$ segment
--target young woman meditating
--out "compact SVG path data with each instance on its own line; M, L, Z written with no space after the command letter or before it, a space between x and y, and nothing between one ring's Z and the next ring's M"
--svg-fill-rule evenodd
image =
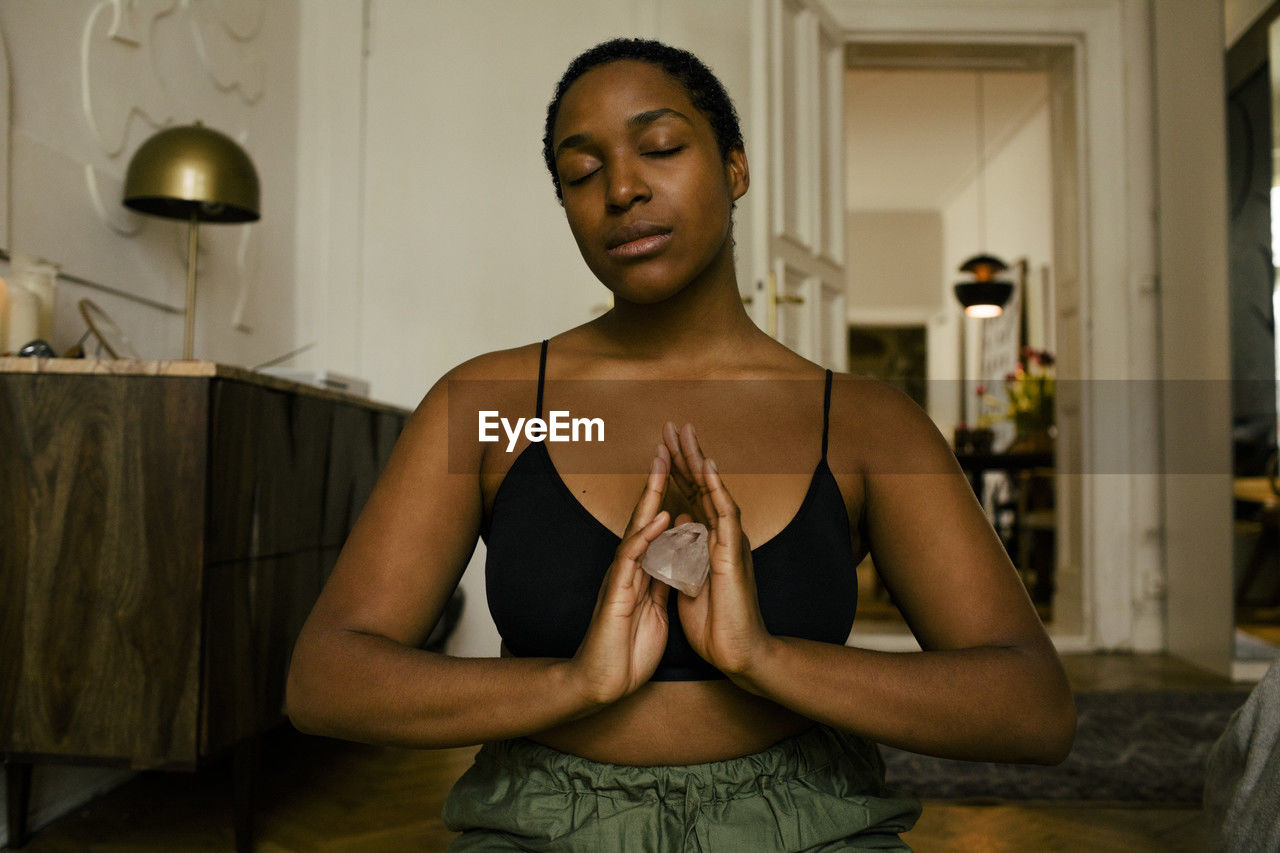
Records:
M456 849L761 851L895 849L920 812L917 799L886 788L876 742L953 759L1057 763L1074 738L1075 710L1061 665L1011 564L943 437L916 403L884 383L824 370L761 332L743 309L733 263L732 210L749 186L748 162L734 108L719 81L694 56L655 42L615 39L574 59L548 108L544 148L553 183L583 259L615 299L613 310L590 322L529 346L481 355L451 370L430 389L404 432L298 640L288 681L288 713L302 730L361 741L432 748L484 744L443 807ZM487 545L487 601L503 641L498 658L459 658L420 650L482 536ZM868 551L923 650L888 654L845 646L856 606L856 566ZM673 589L640 568L647 546L666 529L691 520L709 528L710 576L695 598ZM479 412L496 411L511 422L562 411L602 420L607 442L479 441Z

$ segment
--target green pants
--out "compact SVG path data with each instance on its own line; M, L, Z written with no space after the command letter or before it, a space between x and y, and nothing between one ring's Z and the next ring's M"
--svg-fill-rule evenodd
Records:
M448 847L451 852L482 850L679 852L722 853L784 851L910 850L898 835L912 827L920 814L918 799L884 787L884 766L875 744L820 724L761 752L722 761L690 765L645 767L600 763L554 750L523 737L485 744L445 800L442 816L447 828L463 833Z

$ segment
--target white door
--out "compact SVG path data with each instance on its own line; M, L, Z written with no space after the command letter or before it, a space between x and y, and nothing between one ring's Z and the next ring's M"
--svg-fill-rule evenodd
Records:
M763 290L766 329L792 350L820 364L842 372L847 366L845 318L844 224L841 110L842 106L843 66L841 40L814 4L792 0L770 1L765 22L768 56L769 196L767 226L768 261Z

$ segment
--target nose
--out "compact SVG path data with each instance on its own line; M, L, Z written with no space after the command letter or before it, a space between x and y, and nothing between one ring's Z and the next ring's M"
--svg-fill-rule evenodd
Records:
M640 165L631 158L615 158L615 161L605 170L607 175L606 203L611 210L624 211L639 201L648 200L651 196L651 191L643 176Z

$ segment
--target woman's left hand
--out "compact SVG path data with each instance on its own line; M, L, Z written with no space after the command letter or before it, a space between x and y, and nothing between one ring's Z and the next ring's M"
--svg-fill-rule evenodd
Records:
M749 543L741 529L739 508L723 484L713 461L704 457L692 425L686 424L678 435L672 423L664 425L663 438L672 459L670 475L673 483L695 512L695 520L707 526L710 569L708 580L695 598L679 593L677 609L684 632L692 648L703 658L732 678L750 672L754 663L766 650L771 638L760 612Z

